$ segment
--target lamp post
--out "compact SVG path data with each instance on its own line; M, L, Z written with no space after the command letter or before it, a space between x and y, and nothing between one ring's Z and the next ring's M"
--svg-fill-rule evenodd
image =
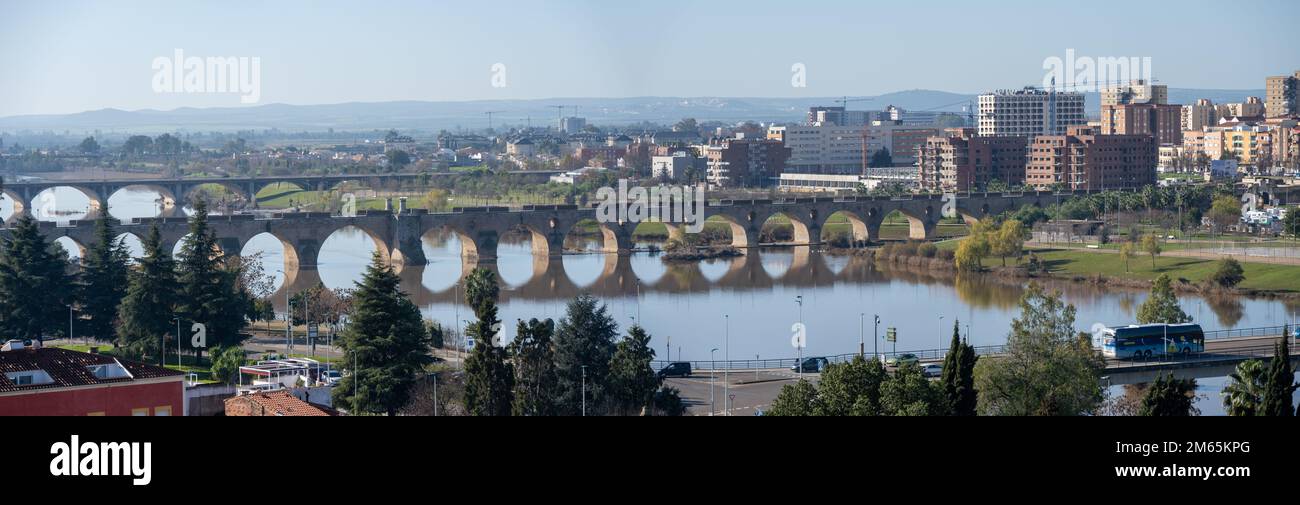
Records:
M178 316L173 318L174 321L176 321L176 330L177 348L178 368L182 366L181 359L181 346L180 323L180 317Z
M729 391L729 315L724 314L724 401L724 415L729 415L728 405Z
M797 374L798 378L802 380L803 363L802 354L803 345L798 346L798 356L796 364ZM803 324L802 313L802 307L803 299L802 295L796 295L796 301L799 307L798 312L798 321L801 328L806 332L806 328Z
M865 353L865 348L864 333L865 325L864 323L865 313L860 313L860 330L859 334L860 340L859 350L860 352L860 357L864 357Z
M939 336L938 345L936 353L938 357L938 355L942 355L943 351L943 338L944 330L943 324L944 316L940 314L939 319Z
M710 350L710 359L711 363L710 372L710 416L714 415L716 411L715 390L716 365L715 354L718 350L716 347Z
M873 315L874 319L873 342L873 352L875 359L879 360L878 341L879 341L878 334L878 328L881 321L879 315Z
M290 304L289 288L288 283L288 274L283 270L276 270L284 276L283 289L285 291L286 315L286 348L285 353L288 354L292 347L292 337L291 333L292 321L292 312Z
M585 418L586 408L586 371L587 365L581 365L582 373L582 387L581 391L582 397L581 406L581 416Z

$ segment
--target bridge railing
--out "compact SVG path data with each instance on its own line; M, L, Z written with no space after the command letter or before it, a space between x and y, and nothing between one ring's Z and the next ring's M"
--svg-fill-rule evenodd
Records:
M790 368L798 363L798 357L760 358L750 359L714 360L652 360L652 367L657 370L673 362L685 361L691 364L693 370L744 370ZM1107 364L1111 368L1142 366L1164 362L1209 361L1231 359L1241 354L1235 349L1230 351L1198 353L1185 356L1181 354L1155 355L1148 359L1114 360ZM1259 337L1280 337L1285 326L1269 326L1263 327L1205 331L1206 341ZM949 349L934 349L888 351L880 352L881 359L886 360L910 354L923 362L943 361ZM805 354L803 360L822 358L831 363L849 362L860 354L855 352L832 355ZM980 356L1000 355L1006 353L1006 345L974 346L975 353ZM1268 341L1243 349L1253 352L1250 356L1271 356L1275 342ZM867 349L866 356L872 357L871 349ZM1296 341L1292 338L1291 344L1295 349Z

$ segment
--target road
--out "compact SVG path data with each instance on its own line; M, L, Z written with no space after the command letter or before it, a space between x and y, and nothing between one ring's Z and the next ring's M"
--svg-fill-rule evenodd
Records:
M769 370L732 371L728 373L729 393L735 397L729 408L724 411L724 375L720 370L711 376L709 371L695 371L692 376L683 378L670 378L665 380L665 385L677 388L686 404L689 415L710 415L712 393L714 414L723 416L724 412L737 416L753 416L758 409L767 411L783 386L794 383L797 379L796 374L788 370L771 369ZM805 373L804 378L815 384L819 379L819 374Z

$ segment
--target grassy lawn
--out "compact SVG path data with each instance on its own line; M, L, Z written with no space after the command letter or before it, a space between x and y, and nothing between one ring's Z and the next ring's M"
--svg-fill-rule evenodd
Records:
M1085 250L1039 249L1032 251L1056 274L1087 276L1097 274L1109 276L1135 278L1151 280L1162 274L1168 274L1175 279L1184 278L1195 283L1209 278L1217 268L1219 261L1195 258L1157 257L1154 269L1149 256L1139 256L1130 260L1128 273L1119 255ZM1300 266L1245 262L1242 263L1246 279L1239 288L1284 292L1294 292L1300 289ZM1002 265L999 258L986 258L984 264L989 267Z

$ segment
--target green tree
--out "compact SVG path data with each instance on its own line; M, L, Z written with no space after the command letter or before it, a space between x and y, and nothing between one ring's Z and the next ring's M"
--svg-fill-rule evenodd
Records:
M1153 234L1145 234L1141 239L1140 247L1142 251L1151 256L1153 271L1156 267L1156 257L1161 254L1162 248L1159 237Z
M1078 340L1074 327L1076 308L1063 301L1059 293L1048 294L1036 283L1031 283L1021 300L1021 315L1013 321L1004 354L995 358L979 359L974 370L979 412L984 415L1081 415L1093 411L1104 399L1100 379L1104 364L1099 354Z
M977 400L977 395L974 388L974 368L977 357L973 346L961 340L959 331L960 325L959 321L954 321L954 330L950 348L944 359L941 381L947 406L951 415L960 416L976 416Z
M607 409L609 364L615 350L615 338L618 333L618 328L606 306L587 294L581 294L568 304L566 315L558 324L555 342L555 359L558 379L556 401L559 415L575 416L582 414L584 367L585 373L587 413L599 415Z
M888 375L878 359L867 360L862 356L856 356L851 362L831 364L822 372L818 387L818 401L814 406L813 415L826 416L878 415L881 409L880 404L881 385Z
M618 343L611 361L609 378L610 398L614 411L627 415L647 411L652 404L654 394L659 388L661 382L651 365L656 353L649 346L651 338L641 326L635 324L628 329L628 335Z
M239 369L244 363L245 354L241 346L235 345L231 346L221 346L214 348L211 354L211 371L213 378L224 383L233 384L239 380Z
M1190 416L1198 414L1193 405L1195 397L1196 383L1195 379L1175 379L1171 373L1166 375L1160 375L1149 387L1139 406L1138 415L1143 416Z
M1120 245L1119 254L1124 264L1126 273L1130 272L1130 261L1136 253L1136 248L1134 242L1126 241Z
M100 146L94 137L91 137L87 137L81 141L78 147L79 151L85 154L92 154L100 152Z
M873 154L869 162L869 167L874 168L891 167L893 164L892 156L887 148L882 148Z
M194 212L189 221L189 234L178 255L177 268L178 298L177 309L184 321L205 325L208 345L215 346L239 345L244 340L240 333L254 309L251 296L239 283L240 273L238 261L230 261L221 251L214 232L210 227L207 220L208 215L206 202L200 198L195 204ZM203 348L195 348L195 357L202 356Z
M685 404L681 397L678 389L671 387L664 387L655 393L654 398L654 415L663 416L681 416L685 414L686 410Z
M475 343L465 363L465 406L471 415L482 416L511 416L514 382L514 372L508 362L505 349L496 344L500 325L497 304L499 289L495 275L492 271L476 267L467 280L466 301L474 311L477 321L468 326L466 333Z
M338 344L344 349L343 365L349 372L332 392L335 404L354 413L368 412L393 414L408 402L410 390L432 359L428 352L428 339L419 310L400 289L400 279L376 251L354 294L351 321L342 334Z
M1002 266L1006 267L1006 258L1011 257L1020 257L1023 251L1027 233L1023 224L1019 220L1009 219L1002 223L1001 227L992 235L990 242L990 252L1002 259Z
M1227 416L1254 416L1259 411L1265 388L1265 370L1262 360L1251 359L1240 363L1236 366L1235 370L1229 377L1229 381L1222 391L1222 400Z
M1220 286L1230 288L1236 286L1245 280L1244 270L1240 263L1233 258L1224 258L1218 264L1216 271L1211 277L1211 281Z
M1274 356L1271 360L1265 376L1264 387L1258 415L1267 416L1291 416L1295 415L1292 399L1293 392L1298 388L1294 382L1295 373L1290 363L1289 346L1285 336L1276 343Z
M434 349L442 349L445 344L445 331L440 322L434 321L426 321L426 326L430 341L430 346Z
M82 261L83 267L78 288L81 307L83 333L97 340L106 341L114 340L115 335L114 322L117 318L119 306L126 294L128 285L129 253L114 233L115 218L105 217L96 221L95 230L96 242L90 247Z
M881 384L881 411L883 415L898 416L940 416L948 413L948 406L944 397L941 384L930 380L924 376L917 364L908 363L901 366Z
M961 241L955 253L955 264L958 269L968 271L978 271L983 268L982 261L989 253L991 248L989 239L987 234L977 232Z
M130 273L127 290L118 311L117 344L131 356L142 357L146 355L158 357L161 362L166 343L162 338L174 328L172 322L176 292L174 265L168 251L162 249L158 227L155 222L143 242L143 256L138 260L136 269Z
M46 336L66 333L69 307L73 300L73 276L68 273L69 263L62 247L46 238L39 230L37 222L28 214L24 214L15 224L9 238L0 243L0 334L13 338L43 340Z
M1139 324L1178 324L1191 322L1192 318L1183 311L1179 305L1177 298L1171 286L1171 279L1167 274L1163 274L1154 281L1149 297L1138 309L1137 318Z
M806 380L801 379L796 383L783 386L777 396L773 401L770 408L765 414L772 416L810 416L815 415L816 408L818 401L818 393L816 387Z
M1230 195L1224 195L1214 199L1207 215L1215 227L1217 231L1221 232L1227 228L1239 222L1242 215L1241 203L1234 197Z
M540 321L534 318L526 322L520 320L517 326L516 337L509 346L510 353L515 373L513 414L523 416L549 416L557 414L555 398L558 380L553 343L555 331L555 322L550 319Z

